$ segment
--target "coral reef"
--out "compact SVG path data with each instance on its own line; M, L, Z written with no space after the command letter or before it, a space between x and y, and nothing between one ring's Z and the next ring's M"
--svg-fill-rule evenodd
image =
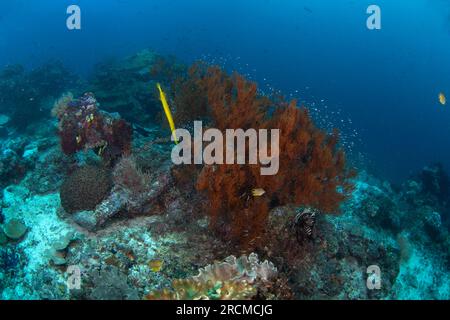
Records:
M18 138L8 139L0 142L1 151L0 156L0 186L4 186L17 181L24 177L27 172L34 167L35 163L34 163L36 154L33 152L32 141L22 137L16 137Z
M437 198L437 202L441 204L443 203L446 204L450 197L450 179L444 170L442 164L436 164L434 165L425 167L420 174L419 177L422 183L423 188L425 195L433 196Z
M123 157L116 165L113 170L111 186L107 189L94 188L95 192L90 196L91 198L103 190L102 198L96 197L89 208L86 205L86 200L83 207L78 207L72 218L80 225L90 230L94 230L102 226L112 218L122 212L126 212L128 216L147 214L156 214L155 205L167 190L171 183L170 175L166 168L162 167L151 174L142 172L132 157ZM84 189L74 191L75 196L83 190L87 190L86 186ZM75 197L69 192L67 192L69 199ZM92 184L98 183L101 181L93 181ZM61 197L63 204L64 207L63 197ZM94 176L94 180L99 178Z
M176 123L179 128L184 128L191 129L194 121L202 120L207 121L210 116L210 111L208 107L208 98L205 88L199 80L204 72L206 66L200 62L197 62L192 65L187 72L178 73L171 78L174 78L165 82L169 84L170 91L169 94L173 99L173 103L171 104L175 123ZM163 70L171 69L169 67L163 68L160 68Z
M430 165L397 187L360 170L357 176L348 171L335 133L328 134L315 127L306 109L278 98L261 97L256 85L237 75L229 76L219 69L196 64L189 70L172 59L164 59L148 51L106 66L104 75L96 71L95 94L108 112L125 112L127 119L142 123L130 125L117 115L102 111L93 94L87 94L76 100L69 94L63 95L54 105L53 114L59 121L59 137L54 133L55 119L44 119L40 113L27 120L25 131L16 130L22 119L10 108L19 88L31 75L20 68L6 68L0 76L0 94L11 89L10 95L1 96L0 131L0 299L309 299L450 299L449 271L450 267L449 202L448 177L441 165ZM262 177L259 165L173 166L170 157L172 145L160 137L166 134L156 123L144 128L143 122L155 117L160 105L150 89L156 80L165 86L179 126L189 128L189 121L200 119L217 128L281 128L279 175ZM42 84L31 84L17 102L20 107L39 105L45 114L54 102L48 99L67 90L68 82L57 83L65 71L56 72L50 82L51 66L32 76L43 78ZM367 267L380 266L382 283L380 291L367 288ZM79 268L82 281L79 290L67 287L70 265ZM254 188L262 189L264 194L253 197Z
M20 215L29 230L21 242L9 242L0 248L0 286L3 299L113 299L140 298L153 293L149 298L182 297L184 287L193 284L194 278L208 279L215 277L222 279L241 277L235 270L252 270L244 267L229 268L229 264L237 267L241 258L229 258L198 271L230 250L229 246L208 231L207 220L185 214L193 204L177 198L182 194L176 193L165 206L165 214L154 216L139 216L118 221L101 229L93 236L83 237L65 216L57 215L59 194L33 195L22 186L10 186L3 192L5 222ZM342 209L346 214L341 216L317 215L315 237L299 243L291 224L302 210L289 207L277 207L269 213L268 242L259 255L272 262L278 273L269 282L255 288L254 284L247 283L246 298L261 299L289 298L288 287L296 299L344 299L425 298L448 299L450 292L446 278L448 268L444 253L448 251L448 242L438 246L433 242L423 242L428 236L414 215L406 217L404 221L417 221L413 224L403 224L402 241L392 229L382 229L376 220L365 220L365 208L356 205L367 197L373 197L371 190L377 189L397 203L403 190L399 190L397 195L383 183L368 179L368 175L359 175L355 184L355 192ZM77 265L82 269L83 283L81 290L66 290L66 265ZM366 267L373 264L379 265L382 271L382 290L369 291L366 286ZM228 293L227 299L242 290L228 290L231 283L222 283L210 289L207 298L218 299ZM148 263L156 259L165 261L160 272L153 272ZM121 279L115 285L98 273L105 274L113 273L112 279ZM246 280L254 279L253 272L244 272ZM183 281L171 285L175 279L188 279ZM190 297L201 296L198 289ZM376 196L373 201L382 201L383 197ZM446 227L441 223L440 229L443 233ZM427 213L420 220L427 220ZM105 279L103 283L94 279ZM160 290L171 287L167 292ZM256 266L265 265L259 261ZM421 235L413 237L409 233Z
M407 204L413 207L426 207L431 208L442 215L442 219L446 224L450 225L450 180L440 163L425 167L419 174L407 180L403 185L402 192L400 196Z
M119 112L125 119L141 126L146 126L158 119L154 116L160 112L160 104L154 90L157 79L165 83L169 79L179 75L179 70L184 67L171 59L166 58L150 50L144 50L133 55L121 60L109 61L99 64L96 68L90 82L89 90L95 92L96 96L106 111L111 112Z
M79 100L72 100L71 95L66 95L57 101L51 113L59 119L59 133L61 141L61 146L64 153L70 155L82 150L95 150L107 163L112 164L123 155L128 155L131 151L132 130L131 126L117 115L109 114L98 109L98 103L94 96L90 93L86 93Z
M77 77L69 72L60 62L50 62L30 71L26 71L21 65L9 65L0 71L0 112L9 116L11 120L11 124L20 129L24 129L33 122L46 116L51 108L52 101L64 92L68 90L74 90L82 85Z
M338 137L336 131L329 136L314 126L306 109L298 108L295 101L288 103L281 101L271 101L266 97L258 97L256 84L247 81L237 74L231 78L218 68L211 67L197 80L206 93L211 110L213 126L221 130L230 129L262 129L273 128L280 129L280 171L274 176L265 176L260 174L260 165L235 165L205 166L199 176L197 186L200 191L206 191L209 201L209 211L212 226L229 238L237 241L243 246L253 246L259 242L266 226L269 209L276 206L290 204L310 206L318 208L323 212L333 213L339 211L339 206L348 196L351 190L350 178L353 174L347 170L343 151L338 149ZM267 193L261 198L248 197L249 192L254 188L262 188ZM275 108L274 116L269 117L270 105Z

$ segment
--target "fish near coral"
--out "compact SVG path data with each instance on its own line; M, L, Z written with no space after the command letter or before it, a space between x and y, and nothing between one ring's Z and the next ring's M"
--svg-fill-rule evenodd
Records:
M253 189L252 192L253 197L259 197L263 196L266 192L264 189L260 188L255 188L257 189Z
M162 104L163 108L169 124L175 144L178 144L178 140L175 131L176 131L174 121L164 92L162 89L160 84L158 82L157 87L158 88L160 95L160 100Z
M164 262L161 260L151 260L148 264L151 270L151 271L156 273L161 271Z

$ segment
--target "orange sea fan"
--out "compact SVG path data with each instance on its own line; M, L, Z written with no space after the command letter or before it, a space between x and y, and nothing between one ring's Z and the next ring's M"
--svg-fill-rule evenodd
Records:
M211 227L228 239L233 240L243 247L251 248L258 245L264 236L270 209L276 206L290 204L301 206L311 206L327 213L338 213L340 203L347 197L351 189L351 185L348 181L352 174L346 167L344 152L338 148L338 133L327 134L316 127L309 116L307 109L298 107L296 101L286 102L282 100L273 101L258 94L256 84L248 81L238 74L229 76L216 66L195 74L195 80L199 89L198 94L206 96L212 125L223 132L227 129L280 129L280 138L279 142L280 162L278 174L271 176L261 176L261 164L252 165L248 164L241 165L231 164L204 166L197 180L197 189L205 192L208 198L207 210L210 217ZM261 197L253 197L250 191L254 188L262 188L267 192Z

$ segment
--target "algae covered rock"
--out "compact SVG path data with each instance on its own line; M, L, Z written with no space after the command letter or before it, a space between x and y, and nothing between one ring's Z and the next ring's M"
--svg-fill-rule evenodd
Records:
M67 231L54 241L52 245L48 250L46 254L48 258L49 262L56 266L62 266L67 263L66 254L66 250L71 242L75 239L75 233L72 231Z
M69 231L54 242L53 247L56 251L61 251L66 249L73 240L75 235L73 231Z
M11 239L16 240L20 239L26 232L27 231L27 227L21 220L15 219L11 219L10 221L6 223L4 227L4 231L7 237Z
M52 257L51 261L52 261L55 266L62 266L68 263L65 257L60 253L56 252Z

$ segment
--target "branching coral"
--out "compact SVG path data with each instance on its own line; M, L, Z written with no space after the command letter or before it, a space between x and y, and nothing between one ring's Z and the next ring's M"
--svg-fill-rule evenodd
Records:
M170 84L170 94L173 98L173 104L172 102L174 120L178 127L189 127L196 120L206 119L209 111L208 108L206 92L198 81L198 79L203 72L205 67L202 63L197 63L190 67L188 71L173 79Z
M61 140L61 146L64 153L69 155L81 150L92 149L96 151L102 156L104 160L110 163L114 163L120 156L129 154L131 150L132 130L131 126L122 119L102 111L98 109L98 104L93 94L87 93L77 100L72 100L70 95L65 95L56 103L52 113L59 119L59 133Z
M151 177L148 173L144 173L137 165L135 159L131 156L127 157L123 157L117 164L114 169L113 173L113 177L114 183L117 187L128 190L132 193L137 194L144 192L149 188L151 181Z
M132 213L141 213L146 210L146 205L154 201L166 188L169 182L165 174L157 173L153 176L147 172L143 172L138 166L134 157L123 157L116 165L113 171L113 176L115 187L115 192L125 195L126 202L125 206L127 210Z
M260 176L259 183L268 192L273 195L271 201L282 204L290 204L311 206L327 213L338 212L340 203L347 197L352 188L348 178L353 177L353 172L346 169L344 152L338 148L338 135L337 130L330 135L315 127L306 109L297 107L295 101L285 105L280 106L269 123L269 127L281 129L280 144L280 169L277 175L271 176Z
M338 148L338 133L327 134L315 127L306 109L298 107L295 101L288 103L280 99L273 101L258 94L257 86L236 74L230 77L217 67L211 68L191 74L197 80L198 95L206 95L213 126L223 132L227 129L280 129L279 152L280 164L278 174L270 176L260 175L261 164L248 164L242 165L232 164L204 166L197 180L197 190L205 191L209 200L208 212L211 218L211 226L228 238L234 240L243 246L252 247L260 242L266 227L269 210L275 206L289 204L311 206L327 213L338 212L340 203L347 197L351 189L348 179L353 174L346 169L344 153ZM254 188L261 188L265 190L264 197L253 197L250 192ZM249 154L248 144L245 153Z
M276 267L268 261L260 262L257 255L253 253L248 256L242 256L239 258L232 256L226 258L224 262L217 262L200 270L198 275L187 279L175 280L172 285L172 290L165 290L153 292L144 298L151 300L239 300L250 299L256 296L259 286L263 283L269 282L274 279L277 273Z

